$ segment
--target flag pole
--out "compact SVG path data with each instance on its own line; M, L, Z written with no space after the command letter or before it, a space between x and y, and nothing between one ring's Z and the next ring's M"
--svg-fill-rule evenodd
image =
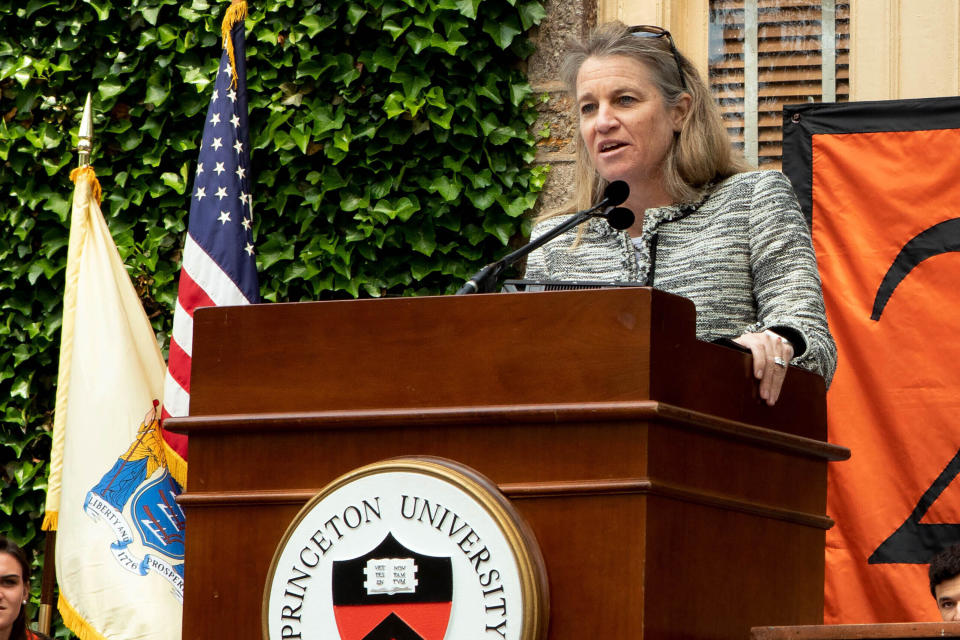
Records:
M41 584L40 603L38 617L38 631L46 635L50 635L53 613L55 607L54 594L56 583L55 557L56 553L56 527L52 527L45 533L45 545ZM92 147L93 130L92 117L92 95L88 92L81 118L77 147L78 155L78 168L89 166Z
M86 99L78 135L78 143L77 147L79 162L78 166L82 167L90 164L90 156L92 148L93 127L92 120L91 93L88 93Z
M44 563L42 572L41 589L38 623L38 631L45 635L50 635L54 605L54 590L56 582L55 563L56 531L46 531L45 540Z

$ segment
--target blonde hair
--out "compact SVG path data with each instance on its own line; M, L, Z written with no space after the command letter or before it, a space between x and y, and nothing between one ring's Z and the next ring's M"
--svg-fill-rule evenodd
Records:
M589 57L626 56L643 64L649 71L668 108L678 105L684 93L691 95L690 107L663 167L665 190L676 203L690 203L700 201L708 185L750 168L740 155L733 152L717 105L693 64L680 52L675 60L667 37L637 37L623 23L613 22L599 26L585 41L571 40L561 71L561 77L571 97L575 116L579 120L579 111L576 98L577 78L580 68ZM598 175L579 132L576 136L576 161L574 195L561 209L542 213L539 220L587 208L597 202L608 183ZM682 86L677 67L677 58L680 62L686 87Z

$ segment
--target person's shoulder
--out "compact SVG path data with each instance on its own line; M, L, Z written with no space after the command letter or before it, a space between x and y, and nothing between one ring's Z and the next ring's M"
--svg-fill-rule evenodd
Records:
M793 187L788 177L778 170L752 170L735 174L717 183L709 196L713 200L721 202L728 200L741 200L748 201L765 200L769 198L781 199L788 198L795 198Z
M777 170L751 170L734 174L723 180L716 185L718 189L725 186L742 185L755 185L761 183L769 184L778 183L784 183L789 184L789 180L785 174Z
M537 236L547 232L568 221L572 214L559 214L535 221L534 225L531 231L531 238L536 238Z

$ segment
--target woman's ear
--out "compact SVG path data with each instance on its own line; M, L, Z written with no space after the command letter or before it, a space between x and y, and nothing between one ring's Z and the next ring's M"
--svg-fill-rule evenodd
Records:
M692 102L692 96L685 92L679 98L676 104L672 107L671 112L674 132L679 133L689 113Z

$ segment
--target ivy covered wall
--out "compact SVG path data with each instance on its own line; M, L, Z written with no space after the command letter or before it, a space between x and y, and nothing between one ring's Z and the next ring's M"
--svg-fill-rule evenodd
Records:
M524 222L545 180L545 167L534 167L536 100L525 78L523 62L533 50L526 33L545 16L539 0L251 0L246 30L256 242L262 295L267 302L452 292L481 265L505 253L507 243L529 231ZM193 171L219 53L219 27L227 3L208 0L0 0L0 433L0 532L36 551L42 546L40 531L54 397L70 200L80 111L87 92L93 95L95 140L92 161L103 188L105 216L163 347L170 329Z

